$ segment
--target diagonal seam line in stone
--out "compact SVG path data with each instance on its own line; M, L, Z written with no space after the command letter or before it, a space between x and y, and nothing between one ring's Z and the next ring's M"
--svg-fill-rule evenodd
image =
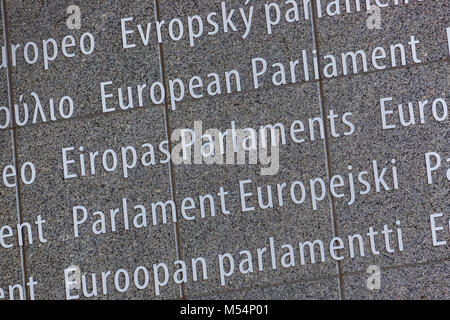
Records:
M7 15L7 9L6 0L1 0L1 11L3 27L3 40L6 47L6 55L7 63L6 70L9 107L12 120L15 115L13 106L14 98L12 75L11 47L9 37L9 29ZM29 289L26 285L27 278L27 267L25 251L26 247L25 243L22 244L24 245L19 247L20 253L23 288L25 292L25 299L30 300L30 294ZM16 176L16 186L15 190L16 196L16 211L18 224L23 223L23 212L21 188L19 179ZM6 130L11 130L11 140L12 154L14 165L16 172L19 172L18 148L17 141L17 135L16 128L13 127ZM22 238L24 238L24 231L22 228L21 233Z
M310 13L312 17L311 21L312 27L312 35L314 48L318 57L320 57L319 36L317 29L317 23L318 19L316 7L317 4L313 1L309 7ZM330 141L329 140L328 126L324 125L324 137L323 141L325 154L325 162L327 179L329 182L332 175L331 164L331 157L329 145ZM323 76L321 72L319 74L319 79L317 83L319 99L319 105L322 119L325 123L326 118L325 101L325 95L323 85ZM330 206L331 222L333 237L338 237L339 235L336 214L335 198L331 195L329 198ZM345 300L344 284L344 280L341 261L336 261L336 265L338 277L338 281L339 297L341 300ZM321 70L321 62L318 58L318 69Z
M172 153L173 147L171 139L171 132L169 110L169 104L167 94L164 99L164 109L165 129L167 137L168 143L168 148L170 153ZM158 43L160 68L160 75L166 92L168 92L167 87L167 83L165 65L163 45L162 43ZM176 248L176 254L178 260L182 260L182 252L180 230L178 222L178 218L176 223L175 221L174 224L175 242ZM175 172L172 161L169 161L169 177L172 199L176 204L176 187ZM159 0L154 0L156 20L159 20L161 12L160 11ZM180 285L180 298L184 300L186 296L185 290L185 284L183 281ZM178 212L175 213L178 215Z

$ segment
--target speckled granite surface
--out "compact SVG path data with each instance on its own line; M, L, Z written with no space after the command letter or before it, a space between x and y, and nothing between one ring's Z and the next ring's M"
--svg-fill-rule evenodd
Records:
M9 286L26 282L31 275L38 282L34 294L35 299L66 299L64 269L72 265L79 266L83 275L97 274L98 281L103 271L130 270L130 289L119 293L109 281L107 287L108 295L99 294L95 299L449 299L448 245L433 247L429 219L431 213L443 213L446 222L450 208L448 179L443 169L436 174L432 185L427 185L424 154L432 151L443 155L443 165L449 156L449 120L435 121L428 109L424 123L402 128L397 116L393 121L398 127L393 130L382 130L379 104L382 97L392 97L392 106L440 98L448 102L449 64L445 29L450 26L448 1L429 1L385 8L381 11L381 29L367 29L365 12L329 17L276 26L273 35L266 34L263 17L266 0L255 2L255 22L247 38L242 40L243 20L236 19L237 32L220 33L195 39L195 46L191 47L187 36L178 42L165 39L160 47L153 27L148 45L139 44L138 28L130 39L138 44L134 49L122 49L120 18L130 17L143 28L157 18L168 21L197 14L205 16L212 11L220 12L221 0L165 0L125 1L54 1L6 0L10 44L19 44L16 66L11 69L13 95L17 101L21 95L31 105L31 92L38 94L46 109L49 99L73 98L75 106L73 117L0 130L0 170L13 163L16 153L19 166L30 160L37 168L37 182L8 189L0 179L0 228L23 222L34 223L39 215L45 220L46 242L0 249L0 288L7 299ZM161 163L147 167L138 165L125 179L120 171L108 172L99 168L95 174L65 180L61 157L61 148L83 147L86 152L113 150L150 143L156 147L178 128L193 128L195 121L202 121L203 129L216 128L225 132L233 121L237 128L255 128L280 122L286 129L287 143L280 148L280 168L275 176L261 176L257 165L172 165ZM367 73L330 79L305 82L299 75L296 83L275 86L269 73L261 78L261 88L253 89L251 58L266 58L268 66L300 59L303 49L310 53L316 48L321 56L362 49L370 56L373 49L401 42L407 47L412 34L420 41L418 52L421 63L412 63L411 51L407 53L407 66L379 71L370 66ZM374 192L373 178L368 178L373 190L368 195L357 195L354 204L348 205L350 195L333 199L328 192L313 211L310 197L301 206L289 201L289 190L284 196L284 205L280 206L280 198L274 193L274 208L242 212L238 182L251 179L247 191L254 193L248 205L258 206L257 187L271 186L276 191L279 184L301 181L340 174L347 180L349 172L370 171L374 160L382 167L392 168L392 158L398 168L399 190ZM360 233L364 235L371 226L380 231L385 223L395 230L397 219L402 224L404 250L371 255L349 259L347 250L344 260L302 265L273 270L268 248L262 270L258 270L257 249L269 246L271 236L276 245L319 239L327 245L334 237ZM113 81L111 88L123 88L163 81L179 78L187 82L194 74L205 78L212 72L222 75L234 69L242 75L241 92L184 99L173 112L168 105L155 106L147 99L140 101L134 96L134 105L142 103L144 107L120 112L102 113L101 82ZM125 223L118 215L116 231L107 223L106 234L95 235L91 230L95 211L103 210L109 222L110 210L121 207L123 197L132 205L141 204L151 208L151 203L173 199L177 206L178 223L152 225L150 212L149 228L124 228ZM133 270L144 264L153 275L153 264L168 263L170 275L177 271L173 262L181 258L187 262L199 256L204 257L208 266L208 280L193 281L191 273L183 286L170 281L157 296L153 284L143 291L133 284ZM45 69L41 54L35 64L25 63L22 47L31 40L38 44L51 37L59 41L69 34L78 40L86 31L95 36L95 52L84 56L76 46L74 58L65 58L61 54ZM356 130L348 136L342 134L348 127L336 121L339 137L335 137L329 120L325 119L325 138L293 143L288 127L294 122L329 115L331 110L340 117L349 111ZM219 198L215 197L215 215L190 221L181 218L180 206L183 199L208 194L217 195L221 187L228 191L227 204L230 214L222 214ZM255 273L233 275L221 286L217 256L226 252L234 256L238 270L241 250L252 251ZM73 234L73 206L85 206L90 214L76 239ZM81 8L82 29L72 30L66 26L67 7L74 4ZM381 268L381 288L374 290L367 289L367 269L372 264ZM0 69L0 106L8 106L7 71ZM224 4L238 16L243 1L225 0ZM283 15L288 8L284 1L277 1ZM441 238L450 241L445 223ZM277 249L274 258L279 260L284 252ZM115 97L108 106L119 109ZM365 242L364 251L370 253L370 244ZM71 292L83 296L81 288Z

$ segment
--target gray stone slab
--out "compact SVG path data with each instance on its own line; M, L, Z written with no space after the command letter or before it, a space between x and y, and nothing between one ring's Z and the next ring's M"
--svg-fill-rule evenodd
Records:
M23 101L34 107L34 100L30 92L34 92L39 96L48 118L49 99L54 99L56 104L66 95L74 99L75 111L73 117L77 117L102 113L101 82L113 81L112 85L107 87L106 92L114 94L114 98L108 99L108 107L119 109L117 88L122 88L127 103L127 86L132 86L134 106L138 105L136 86L145 83L149 86L155 81L160 80L160 73L158 47L153 40L147 46L139 45L129 49L122 49L121 18L133 17L126 27L135 31L134 35L128 35L128 41L138 43L139 35L136 25L141 24L145 30L147 23L154 21L153 1L105 1L96 0L94 1L7 1L11 43L21 45L17 51L17 66L13 68L13 78L17 101L22 94ZM44 70L43 49L43 41L52 38L57 42L59 53L57 58L49 63L48 70ZM70 5L79 5L82 25L80 29L69 29L66 23L71 14L66 11ZM95 48L93 54L83 55L80 48L80 38L87 32L91 33L95 40ZM26 63L24 56L24 46L29 42L35 42L39 49L39 58L35 64ZM73 35L77 46L66 48L67 52L76 56L68 58L63 55L62 44L66 35ZM143 99L144 107L151 104L147 95ZM86 50L89 50L89 39L86 35ZM29 47L31 61L32 57L32 47ZM51 55L51 45L49 45L49 55ZM63 118L57 113L57 119Z
M233 31L228 26L228 32L224 33L222 14L221 1L217 0L211 1L204 0L196 1L183 0L174 2L161 1L161 20L169 21L178 17L187 25L187 16L199 15L203 17L205 28L204 35L193 42L195 46L191 47L189 37L185 34L181 40L176 42L168 39L163 42L166 75L169 79L180 78L189 80L193 76L198 75L205 79L209 73L216 72L224 82L225 79L224 73L235 69L241 74L242 86L243 91L253 89L252 70L252 58L262 58L266 60L268 68L267 73L260 78L260 88L269 88L273 87L270 66L275 63L282 63L289 72L289 62L300 59L303 49L311 51L313 47L311 21L301 20L297 23L281 23L273 28L272 34L267 34L264 5L270 1L254 1L245 6L243 1L231 0L224 1L227 14L234 10L232 20L238 31ZM254 6L252 29L244 40L245 26L241 18L240 7L248 15L250 6ZM219 25L220 31L214 35L206 35L207 31L212 33L214 28L207 23L206 17L211 11L218 14L211 18ZM296 68L298 73L296 82L301 82L302 64L300 63ZM278 1L282 16L289 7Z
M293 284L286 284L278 286L252 289L232 292L215 295L202 298L200 299L211 300L335 300L339 299L338 281L336 277L318 281L309 281Z
M18 284L23 285L22 278L22 270L20 250L18 243L17 231L18 217L16 205L16 187L6 187L4 183L3 174L0 186L0 205L1 209L0 222L0 227L4 236L2 246L0 246L0 287L3 291L0 297L10 299L9 286ZM12 141L11 133L8 129L0 132L0 162L1 173L7 165L14 165L11 143ZM14 299L20 299L18 289L14 289ZM5 237L10 233L7 231L10 227L13 233L13 237ZM8 183L13 184L15 180L11 177L7 178ZM11 248L5 248L4 245L10 247ZM25 294L24 290L21 291Z
M244 93L230 97L220 97L195 101L186 101L170 116L172 131L178 128L193 128L194 121L202 121L203 131L213 127L223 132L231 127L231 121L235 121L236 128L253 128L257 130L263 125L281 123L286 129L286 145L281 146L279 171L274 176L260 176L261 165L233 165L183 164L174 166L177 202L187 197L194 197L198 205L197 196L210 193L215 196L216 217L211 217L209 211L204 219L199 218L199 210L195 210L197 219L190 221L181 221L179 225L182 248L182 255L184 259L201 256L207 259L208 265L212 266L208 281L187 283L186 295L196 295L225 290L279 283L304 279L315 279L324 275L336 275L336 265L332 262L314 264L308 263L308 253L305 266L301 266L297 254L295 267L283 268L279 261L281 255L286 253L287 249L279 250L282 244L289 243L297 250L299 242L318 239L332 239L331 218L328 197L318 203L317 210L313 210L310 195L303 204L296 205L290 200L289 189L293 181L300 180L309 190L309 180L318 177L324 178L326 173L323 140L309 141L307 132L303 135L305 142L298 144L293 142L290 137L290 125L295 120L301 120L307 128L308 119L321 116L318 104L318 93L316 83L307 85L274 89L263 92ZM230 277L225 286L220 285L217 256L226 253L233 254L237 269L240 250L248 250L252 251L255 273ZM269 247L269 237L273 237L277 249L278 269L273 271L269 256L265 256L263 271L258 272L256 253L257 248ZM244 186L245 190L254 193L247 205L256 207L256 211L242 212L239 182L250 178L253 182ZM266 185L272 185L274 207L264 210L260 209L257 199L257 187L261 187L265 202L267 194ZM227 197L227 208L232 214L224 215L221 210L220 201L216 195L221 187L230 194ZM276 193L277 184L286 183L287 187L283 191L284 205L279 207Z
M115 272L120 269L128 270L130 277L130 289L122 294L113 287L113 278L108 279L108 295L102 295L100 283L98 299L139 299L174 298L178 297L178 286L171 282L161 290L161 294L156 297L153 280L145 290L138 290L133 283L133 273L138 266L145 266L149 271L149 276L153 275L153 264L165 262L172 271L176 257L174 227L172 223L152 225L150 202L171 200L167 165L158 162L166 157L158 151L159 142L165 140L163 114L161 109L146 109L141 112L117 113L102 117L58 122L51 125L32 126L18 129L18 139L20 160L28 159L36 165L37 171L36 183L23 187L23 209L25 218L34 219L40 214L45 220L47 243L26 247L27 272L34 275L39 280L39 289L37 295L38 299L65 299L64 269L74 265L79 267L82 274L97 273L97 281L101 281L101 272L111 271L113 277ZM79 162L69 170L78 174L77 178L65 179L62 161L62 148L73 147L77 150L81 146L89 152L100 151L100 158L105 150L112 149L118 154L119 168L121 168L121 147L135 146L139 158L148 150L141 147L144 143L150 143L154 145L156 153L156 165L147 167L140 164L125 178L121 171L106 172L101 165L101 158L96 159L96 175L81 176ZM88 217L84 225L80 227L80 234L78 238L74 237L72 217L74 206L84 206L88 211ZM146 206L148 226L137 229L132 222L136 214L132 207L138 204ZM98 210L104 212L106 217L106 234L93 234L92 223L100 218L92 213ZM126 230L123 215L122 198L127 198L130 230ZM110 219L110 210L120 207L120 211L115 220L117 225L114 233ZM75 290L70 293L82 296L80 290ZM77 159L78 155L75 151L70 157ZM107 163L112 166L111 157ZM87 165L88 171L92 167Z
M4 168L8 166L14 165L12 146L12 133L10 129L0 130L0 173L1 177L0 184L0 206L1 210L0 219L0 228L9 226L12 230L17 230L18 216L16 204L16 187L6 187L3 177ZM18 245L17 231L16 231L13 237L5 237L4 242L7 246L14 245L10 248L0 247L0 288L2 291L0 295L1 299L11 299L9 287L18 284L23 285L22 270L20 248ZM8 95L6 73L6 68L0 68L0 106L8 108ZM0 42L3 46L3 22L0 16ZM18 289L13 289L13 296L15 300L21 298ZM10 177L6 179L9 184L14 184L14 178ZM5 117L3 110L0 118L4 123ZM7 230L3 228L4 235L8 234ZM24 297L26 290L22 290Z
M376 47L383 47L386 51L387 59L377 61L381 64L385 61L389 66L392 60L389 46L394 44L401 43L405 46L407 64L415 64L408 43L412 34L421 43L417 45L418 58L423 62L433 61L448 58L448 48L446 32L450 22L447 14L448 10L448 4L445 0L439 1L412 1L408 4L403 4L396 6L391 5L380 9L381 29L368 29L367 20L374 16L365 12L365 6L361 0L361 12L355 12L354 4L350 7L353 13L345 14L345 1L341 1L341 15L331 17L325 14L319 21L317 26L320 53L322 57L328 54L339 55L338 64L341 65L340 54L351 51L362 50L366 52L369 62L373 51ZM371 63L368 63L369 71L375 70ZM397 65L401 65L400 58L397 53ZM338 75L342 74L340 67Z
M336 263L327 256L325 263L300 265L297 243L321 239L327 248L335 234L328 192L313 211L310 193L309 179L327 178L325 145L322 139L309 140L307 120L321 115L317 83L301 84L301 70L296 84L276 87L271 82L272 72L263 76L260 90L252 90L251 58L264 57L269 65L282 62L288 70L289 62L301 58L303 48L310 54L314 47L310 20L276 26L272 36L265 31L264 6L269 0L250 2L255 6L254 23L247 39L242 39L243 23L238 17L243 1L225 0L228 10L235 9L235 23L240 31L197 38L192 48L186 35L179 41L168 40L168 22L175 17L181 19L187 28L187 17L217 11L217 23L221 24L221 1L160 1L160 19L165 20L163 50L165 64L160 66L155 27L151 29L149 45L140 45L136 23L145 26L155 19L154 1L59 1L55 2L8 0L11 43L22 45L17 50L17 66L12 69L16 102L22 94L26 103L32 105L31 92L37 92L46 110L49 100L69 95L75 100L75 119L17 128L19 165L31 160L37 168L37 181L30 185L20 184L24 221L33 222L39 215L46 220L44 234L48 242L25 245L25 274L38 280L35 297L39 299L65 299L64 269L73 265L80 267L83 275L97 274L99 299L175 299L180 297L180 287L171 280L156 298L154 289L153 264L167 263L171 277L175 270L173 263L179 256L189 264L192 258L205 257L208 267L208 280L194 281L191 272L183 291L186 297L216 299L339 299ZM426 123L403 128L396 117L394 130L381 130L379 104L380 97L393 96L392 105L442 97L448 102L449 64L445 62L325 81L323 101L326 115L332 108L339 118L350 111L357 131L348 137L341 134L349 128L336 120L340 138L329 138L331 175L341 173L347 180L350 164L353 172L371 171L372 160L377 160L380 167L392 167L389 160L396 159L400 190L375 193L372 177L370 194L358 196L355 204L347 205L349 198L335 199L336 231L341 237L357 233L365 234L372 225L379 232L385 223L395 230L396 219L401 222L405 251L371 256L369 244L365 242L366 257L349 258L345 248L343 265L345 298L376 299L448 299L448 262L397 269L401 265L448 258L448 246L432 247L429 214L443 212L440 222L448 220L448 181L443 168L436 172L433 185L427 185L424 153L432 151L440 153L444 167L448 157L448 119L436 123L427 108ZM138 149L144 143L152 143L157 153L159 143L166 138L164 107L154 107L145 99L143 109L105 115L101 114L100 82L113 81L114 88L147 84L160 80L160 68L168 79L181 78L186 83L195 74L205 79L211 71L220 74L224 93L224 72L236 69L241 75L243 92L199 99L185 98L169 116L171 132L179 128L193 128L195 121L202 121L203 129L216 128L224 132L234 120L237 128L253 128L278 123L285 125L287 144L280 148L280 170L274 176L260 176L261 165L215 165L197 164L173 165L174 180L171 184L169 166L165 163L131 170L127 179L120 172L107 173L98 162L96 175L65 179L61 156L61 148L83 146L87 152L114 150L120 155L120 147L132 145ZM369 55L374 48L401 42L406 46L411 34L421 41L419 57L425 63L449 58L445 30L449 25L447 0L417 3L381 9L381 30L369 30L366 25L368 15L364 12L320 19L316 25L321 56L363 49ZM143 204L147 208L148 228L125 230L120 218L115 232L109 224L109 210L121 207L124 197L130 205ZM22 281L22 263L19 249L1 249L0 289ZM175 189L178 225L170 223L152 226L151 203L172 199L171 186ZM77 45L75 58L66 58L61 55L61 42L69 33L78 41L85 32L94 34L96 47L92 55L83 55ZM17 223L16 189L6 189L0 184L0 205L6 213L0 217L0 226ZM111 271L113 275L119 269L128 270L131 288L124 293L117 292L110 275L107 286L109 295L101 294L101 271ZM72 209L76 204L86 206L90 214L79 238L73 238ZM382 267L382 290L374 293L367 289L365 271L370 264ZM51 37L58 41L59 55L44 71L41 42ZM235 262L235 273L220 285L218 254L231 253ZM125 51L122 47L120 18L133 17L134 33L129 39L138 45ZM0 135L0 168L12 162L10 130L1 130ZM133 272L139 264L147 267L151 279L147 289L139 291L133 283ZM212 193L215 200L215 216L200 217L198 196ZM289 186L296 180L303 182L308 193L303 204L294 204L289 195ZM106 213L107 234L96 235L89 231L97 209ZM67 7L74 4L81 8L81 30L67 28ZM265 197L267 184L272 187L274 208L258 209L257 188L262 186ZM257 210L242 213L239 181L252 180L245 188L253 194L248 203ZM32 66L24 61L24 45L32 40L39 48L39 58ZM279 247L287 243L293 246L296 266L283 269L279 258L288 251ZM251 251L254 272L244 275L238 272L243 257L242 250ZM184 220L180 208L185 197L192 197L197 207L189 212L196 218L192 221ZM296 133L307 141L300 143L292 142L290 126L296 120L304 121L305 133ZM226 204L231 213L224 215L217 195L221 186L228 192ZM0 105L7 104L5 72L0 70ZM278 270L273 270L268 241L273 236ZM262 270L258 270L257 248L266 248ZM286 182L283 196L284 206L279 205L276 186ZM278 0L283 16L287 6ZM176 250L176 241L180 241L182 247ZM449 239L444 228L443 239Z
M356 233L364 235L365 257L360 257L356 248L356 259L349 259L349 246L344 250L347 258L343 262L344 272L365 270L368 266L374 264L384 267L416 262L448 258L448 246L433 246L430 219L430 214L443 213L443 217L435 221L439 224L446 224L449 206L448 183L444 169L433 174L433 184L428 184L427 179L425 153L436 152L444 159L448 158L448 141L450 134L448 127L448 118L439 122L433 119L431 104L435 99L441 98L448 103L449 95L447 91L449 66L443 63L429 65L343 79L326 81L324 85L326 111L332 109L338 113L351 112L356 133L347 137L330 138L331 175L340 174L348 181L348 173L353 172L357 196L355 202L348 206L351 199L347 181L344 189L338 188L338 192L343 191L345 196L335 201L338 226L338 233L345 238L349 235ZM367 236L369 226L373 226L375 231L381 232L385 224L392 230L391 241L394 253L386 252L383 234L376 235L377 247L381 254L375 255L371 253L370 242ZM409 102L413 102L416 124L408 127L401 126L398 114L398 105L403 104L406 122L408 121L407 108ZM394 124L396 128L383 131L379 99L392 97L392 101L387 102L386 110L394 110L394 114L386 116L388 124ZM376 159L379 173L386 167L384 180L390 190L386 191L380 184L380 192L376 192L373 163ZM370 193L363 195L357 193L366 191L366 187L358 181L358 174L364 171L369 173L364 177L371 185ZM400 252L397 239L396 220L400 221L403 237L404 251ZM424 125L419 122L418 102L423 100L429 100L429 104L424 109ZM394 186L391 159L395 159L398 179L398 190ZM448 240L448 236L445 231L439 234L440 239ZM350 164L353 170L347 169Z
M344 284L346 299L383 300L448 300L450 296L449 288L450 284L449 273L450 264L447 260L446 262L436 263L425 265L414 266L396 269L381 270L381 276L380 289L370 290L367 287L367 279L370 275L366 274L347 276L344 279Z

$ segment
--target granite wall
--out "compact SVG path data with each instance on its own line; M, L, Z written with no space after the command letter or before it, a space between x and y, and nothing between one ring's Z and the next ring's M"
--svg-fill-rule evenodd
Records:
M449 47L446 30L450 25L450 7L447 0L400 2L367 14L362 1L359 13L352 0L349 14L343 0L338 9L323 1L321 17L315 3L306 20L302 1L273 1L201 0L57 1L5 0L0 38L3 43L0 96L0 134L2 179L0 185L0 289L0 297L10 298L11 285L14 298L57 299L250 299L449 299L449 242L449 118L445 107L449 100ZM279 147L279 168L275 175L261 175L259 164L177 164L165 161L165 151L176 147L170 136L180 128L192 128L198 120L205 129L253 128L280 123L285 127L286 142ZM108 171L98 158L94 174L89 153L113 150L120 156L124 146L136 147L138 163L125 177L119 160L119 169ZM180 79L186 86L185 98L173 105L178 90L156 104L145 94L140 102L137 86L162 83L168 93L172 79ZM304 265L299 259L299 242L323 240L327 257L312 264L307 252ZM176 221L169 213L167 223L153 222L151 210L156 202L170 200L176 205ZM342 68L341 53L365 51L369 62L366 70L360 61L356 70ZM190 44L188 18L196 15L204 19L204 32ZM207 279L195 279L190 259L202 257L207 265ZM265 58L268 72L260 77L257 89L252 75L254 58ZM177 17L183 23L184 35L179 41L170 39L168 23ZM201 98L188 92L188 83L195 75L204 80ZM206 88L213 72L220 76L221 94L208 94ZM148 209L146 227L135 227L136 204ZM292 199L294 181L301 181L306 188L303 204ZM330 244L338 236L346 243L338 250L344 259L330 259ZM199 211L199 196L209 194L214 200L214 215L207 201L204 218ZM154 163L141 164L145 143L155 147ZM325 76L326 55L338 57L335 75ZM394 111L386 116L393 129L382 128L381 98L388 98L385 108ZM182 264L174 264L178 259L187 262L186 281L175 281L173 277ZM237 69L241 78L240 89L231 79L227 89L225 73ZM8 125L6 114L23 120L24 103L29 107L29 120L23 125L14 120ZM222 8L235 11L227 33L224 29ZM70 170L76 177L66 175L63 160L63 149L70 148ZM348 235L362 234L363 245L354 239L354 258L349 251ZM124 106L130 99L119 102L118 94L127 95L128 85L133 93L133 108ZM296 262L285 268L288 248L282 244L292 244ZM331 177L341 175L343 183L335 193L330 192ZM271 206L264 210L257 198L259 190L266 205L268 192L273 194ZM110 95L106 105L116 111L106 112L102 100L102 82ZM180 211L189 197L196 204L187 216ZM253 5L253 20L249 33L241 13L248 15ZM292 2L298 3L299 21L286 22L286 14L295 19ZM374 48L385 48L385 56L373 63ZM280 20L268 35L267 18L277 22L277 7ZM370 284L371 270L379 271L381 281ZM167 271L168 282L155 287L155 267L161 283ZM217 23L217 32L206 22L210 12L218 12L210 18ZM70 5L78 5L81 26L77 26L77 11L66 11ZM160 44L155 22L164 20ZM327 183L320 201L313 198L321 192L320 178ZM103 161L107 167L114 167L112 152ZM88 173L83 174L79 154L84 155ZM129 221L124 220L123 198L128 204ZM373 227L376 251L369 240L369 227ZM284 65L285 82L277 71L275 64ZM246 211L242 209L243 187L248 195ZM74 212L80 222L78 237L74 230ZM234 262L234 274L225 277L223 272L231 269L230 261ZM43 109L37 109L32 93L39 98ZM306 54L309 71L305 72L302 55ZM390 47L400 43L404 45L404 62L401 49ZM92 287L92 274L96 274L97 292ZM324 128L311 122L315 118L321 118ZM355 184L355 196L349 191L351 178ZM420 115L419 102L427 100L427 104ZM67 274L73 274L74 284L67 284ZM127 152L124 158L133 163L133 153ZM172 32L176 35L180 27L174 21ZM384 167L384 184L377 180ZM398 108L401 103L405 116L400 118ZM392 237L390 246L386 247L385 236ZM130 31L124 44L123 28ZM96 41L90 53L90 35ZM72 266L77 267L65 275L64 270ZM75 206L87 208L85 218L82 211ZM227 204L220 202L220 191ZM29 182L34 167L35 179ZM199 25L191 21L193 30ZM401 227L402 244L398 240Z

